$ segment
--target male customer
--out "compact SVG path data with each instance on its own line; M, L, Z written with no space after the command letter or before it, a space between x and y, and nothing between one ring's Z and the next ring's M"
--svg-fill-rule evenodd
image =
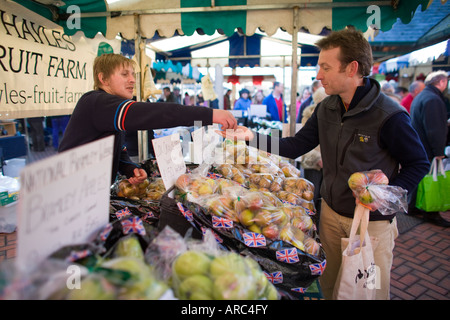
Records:
M416 96L411 105L411 112L412 126L416 129L428 156L429 161L436 157L442 159L445 157L445 150L447 139L447 129L448 131L446 102L443 93L447 89L448 81L448 74L444 71L437 71L429 74L425 80L425 88ZM441 217L439 212L425 212L415 207L416 197L416 189L409 199L409 209L408 213L412 215L422 215L425 220L432 222L438 225L448 227L450 223Z
M267 106L267 113L269 113L271 117L271 120L275 121L288 122L287 121L287 114L286 105L283 98L284 85L279 82L274 82L273 91L267 96L263 100L262 104ZM283 112L284 114L284 121L283 120Z
M249 144L294 159L320 145L323 165L323 179L321 188L322 204L319 226L319 236L325 252L327 264L324 272L319 279L325 299L331 299L341 262L341 238L349 237L355 206L355 199L348 185L348 179L352 173L374 169L381 169L387 176L391 185L398 186L410 191L416 186L429 169L429 163L424 149L416 132L412 127L407 112L399 105L382 93L378 82L368 77L373 63L371 47L361 32L350 29L333 32L317 42L317 46L321 49L318 62L320 68L316 78L322 82L328 96L318 105L310 118L294 137L270 140L267 136L255 133L244 127L240 127L235 131L229 130L221 135L231 138L249 140ZM393 258L394 241L398 233L396 223L395 215L382 215L379 211L370 212L369 235L379 238L379 243L374 252L375 263L380 269L380 288L376 293L376 299L390 299L390 274Z
M417 95L425 88L425 86L424 82L420 80L415 80L417 81L412 82L409 88L409 93L401 100L401 104L409 113L411 106L412 102Z

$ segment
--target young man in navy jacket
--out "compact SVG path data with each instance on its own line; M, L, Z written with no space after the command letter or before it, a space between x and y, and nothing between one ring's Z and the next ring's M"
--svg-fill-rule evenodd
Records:
M115 135L111 183L115 181L118 172L127 176L132 184L139 184L147 178L146 172L131 161L124 146L124 136L125 131L149 130L182 126L193 126L195 121L201 121L202 125L221 124L223 129L237 128L237 121L229 111L199 107L181 105L174 103L164 103L137 102L132 100L135 83L134 61L118 54L103 54L94 60L94 90L86 93L79 100L72 114L59 148L60 152L97 140L110 135Z

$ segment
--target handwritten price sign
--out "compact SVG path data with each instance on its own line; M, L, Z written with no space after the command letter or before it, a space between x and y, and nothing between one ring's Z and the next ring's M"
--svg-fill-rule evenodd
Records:
M176 133L169 136L163 137L157 139L153 139L152 142L159 169L164 185L167 190L171 188L175 183L178 177L182 174L186 172L186 167L183 156L182 151L180 140L180 135Z
M109 202L113 145L113 135L100 140L67 151L41 161L26 166L21 172L20 181L21 185L18 206L18 228L17 265L21 270L31 270L55 251L66 245L84 243L89 241L109 220Z

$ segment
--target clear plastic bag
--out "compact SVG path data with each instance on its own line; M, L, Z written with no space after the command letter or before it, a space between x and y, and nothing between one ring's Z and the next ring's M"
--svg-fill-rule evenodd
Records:
M407 196L407 190L397 186L388 185L389 180L385 174L379 169L353 173L348 180L348 184L354 195L357 204L361 204L373 211L377 210L384 215L391 215L401 211L406 212L408 207Z
M215 238L211 231L206 231L202 241L188 241L184 251L173 252L173 257L167 256L166 262L170 263L171 271L171 282L176 298L183 300L252 300L263 299L278 300L279 296L277 290L267 278L256 261L233 252L221 250L218 246ZM163 239L159 243L165 243L164 239L167 235L164 229L159 236ZM173 239L169 231L169 236ZM180 236L179 241L183 241Z

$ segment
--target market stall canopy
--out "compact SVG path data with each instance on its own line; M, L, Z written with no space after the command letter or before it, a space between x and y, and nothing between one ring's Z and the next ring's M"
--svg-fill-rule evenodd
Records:
M437 59L442 56L448 57L450 53L450 40L446 40L437 44L424 48L417 50L402 56L390 59L380 64L378 71L383 74L395 72L403 68L408 67L415 66L426 63L431 62Z
M385 32L381 31L370 41L373 52L374 60L382 62L388 59L404 55L423 48L429 46L433 45L446 40L450 38L450 1L443 1L435 0L423 11L423 5L419 6L413 16L410 23L407 24L399 20L392 25L392 29ZM399 63L402 63L403 58L399 58Z
M372 1L350 0L303 0L299 1L285 0L111 0L13 0L16 2L44 16L63 27L66 34L71 35L80 30L88 37L93 37L100 31L108 40L119 34L125 39L134 39L138 35L145 38L152 38L156 32L162 37L170 37L175 34L191 35L197 30L205 34L211 35L217 30L222 34L230 36L238 29L247 36L252 36L258 29L272 36L279 28L291 34L297 27L317 35L325 28L332 30L340 30L350 24L363 31L367 30L370 25L375 25L383 31L389 30L398 17L404 23L409 23L417 7L421 4L424 11L432 0L404 0ZM294 15L297 19L294 24Z
M279 67L290 66L291 62L292 48L292 40L290 35L280 30L270 38L265 34L260 32L256 33L252 36L246 36L236 32L231 36L220 35L218 32L211 36L202 35L184 36L176 36L165 39L147 39L147 44L156 52L155 61L165 61L169 60L176 64L180 63L180 68L188 64L199 67L205 67L219 65L223 67ZM299 37L297 48L298 53L301 58L301 66L315 66L317 63L319 51L317 47L313 44L323 36L306 34L302 33ZM132 56L134 53L134 46L131 42L127 52ZM183 40L189 38L193 41L187 46Z

